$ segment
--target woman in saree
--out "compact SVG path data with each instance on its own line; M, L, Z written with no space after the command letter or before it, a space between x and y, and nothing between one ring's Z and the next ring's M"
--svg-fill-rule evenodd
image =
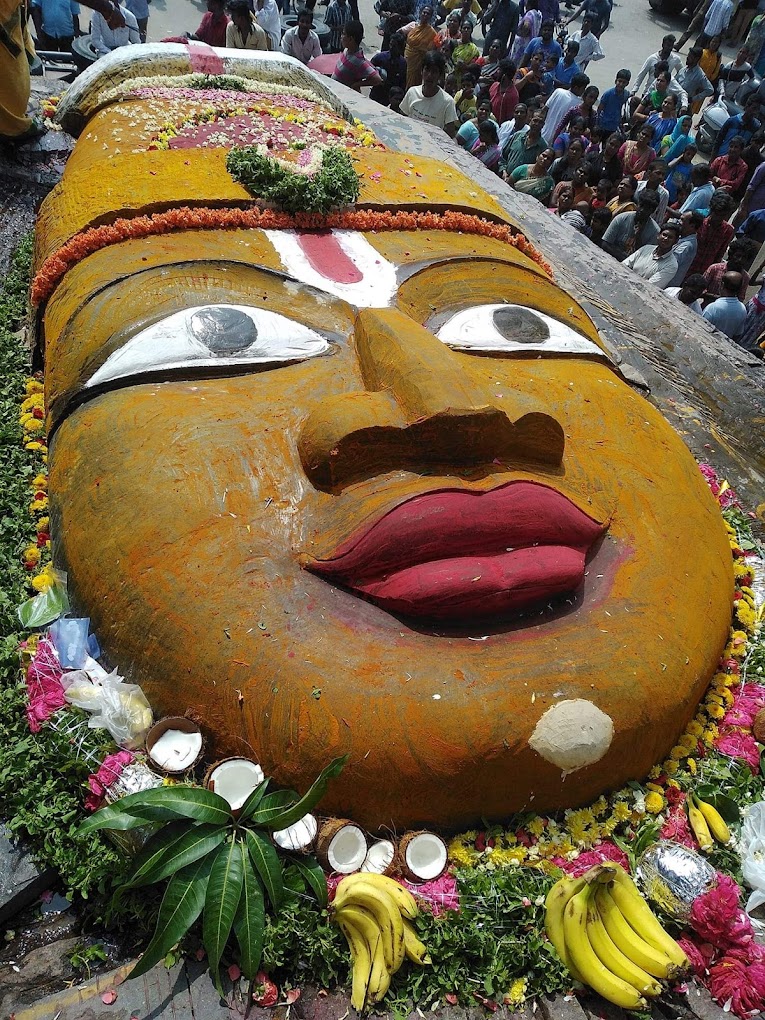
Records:
M407 64L407 76L406 85L407 89L422 83L422 66L425 54L437 45L438 34L431 24L433 10L431 6L426 6L421 9L418 21L411 22L400 30L406 37L405 57Z
M471 14L463 16L460 29L460 43L454 47L452 54L452 62L454 71L458 77L458 87L462 86L462 73L470 66L474 64L481 55L479 48L472 40L472 32L475 24Z
M652 160L657 158L656 151L651 147L650 143L653 136L653 130L650 125L645 124L639 129L637 140L629 140L624 143L618 153L625 175L636 176L644 171Z
M677 124L670 137L669 144L664 146L659 156L669 162L682 155L688 145L692 143L691 131L692 119L690 115L686 114L678 119Z
M624 212L634 212L638 208L634 198L638 185L638 180L633 176L627 175L622 178L617 186L617 190L616 197L610 200L607 204L606 208L615 216Z
M547 148L539 154L534 164L525 164L518 167L511 173L508 182L513 189L521 193L528 194L546 205L555 183L549 173L549 169L555 157L553 148Z
M438 34L436 44L446 59L448 72L453 70L452 56L454 48L460 44L461 38L460 27L461 29L461 16L459 11L452 11L447 18L445 25Z

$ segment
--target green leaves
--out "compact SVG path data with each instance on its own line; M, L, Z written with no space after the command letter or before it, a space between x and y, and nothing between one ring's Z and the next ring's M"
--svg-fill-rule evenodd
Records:
M266 823L269 828L276 830L288 827L296 822L312 809L322 798L331 779L339 775L348 759L348 754L335 759L322 771L305 795L294 804L272 818Z
M186 818L210 824L225 825L231 821L233 816L229 805L223 798L212 792L202 788L189 786L160 787L125 797L115 804L98 811L81 825L80 833L98 829L130 829L146 823L146 820L159 821L168 821L180 818ZM134 823L128 818L138 818Z
M272 844L261 834L255 830L247 829L245 833L247 846L252 862L267 893L274 910L278 911L283 897L283 883L281 862Z
M266 778L259 786L254 789L245 801L239 814L239 820L240 824L248 820L260 804L268 788L270 780Z
M241 859L243 880L240 899L234 922L234 928L240 951L240 969L247 980L254 980L260 966L264 939L265 919L265 910L263 890L250 858L248 850L244 842L238 842Z
M271 793L264 797L257 809L252 811L251 820L254 825L276 828L271 822L277 818L288 808L298 802L300 796L293 790L279 790Z
M232 149L227 158L226 165L228 172L252 194L259 199L274 202L287 212L308 212L323 213L355 202L359 195L359 178L351 158L346 149L340 146L330 147L321 152L320 163L313 173L300 173L259 152L256 145Z
M227 829L216 826L203 824L194 826L173 842L152 866L147 865L138 877L133 876L127 884L132 887L147 885L157 882L173 874L186 866L210 853L223 842L228 833Z
M328 894L326 878L323 870L314 857L295 857L292 862L301 874L308 888L312 891L321 907L326 908L328 900Z
M231 931L239 904L243 885L244 873L241 845L235 836L220 847L213 861L206 894L203 923L203 941L208 955L210 967L219 993L223 995L220 984L219 967L220 961Z

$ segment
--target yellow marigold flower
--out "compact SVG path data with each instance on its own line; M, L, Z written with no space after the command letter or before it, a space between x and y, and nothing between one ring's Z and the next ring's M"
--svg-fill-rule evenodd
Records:
M46 591L51 587L55 580L52 565L48 564L43 570L33 578L31 582L32 586L36 591L41 593Z
M591 806L592 812L597 816L605 814L609 807L606 797L601 795Z
M31 378L27 380L25 389L26 389L27 394L42 393L44 389L43 384L37 380Z
M23 428L28 432L37 432L44 428L44 422L39 419L32 418L23 424Z
M24 551L22 558L25 564L30 567L35 566L40 562L41 552L39 548L35 545L29 545Z
M661 767L657 765L652 768L649 773L648 776L649 779L657 779L661 775L662 771Z
M43 489L47 488L48 482L47 474L42 473L38 473L30 483L30 487L34 489Z
M686 762L687 767L690 773L695 776L697 773L697 764L694 758L688 758Z
M538 816L530 821L526 827L527 831L532 835L538 837L545 831L545 823L543 819Z
M527 982L526 978L519 978L514 980L508 992L504 998L506 1003L515 1006L519 1006L524 1001L526 994Z
M25 449L32 451L38 451L44 448L44 446L40 441L33 440L25 443Z
M665 800L658 792L649 792L645 799L645 803L646 811L651 814L658 814L665 808Z
M679 761L687 755L686 749L679 745L675 745L670 752L670 758L675 761Z
M670 759L663 763L663 769L665 773L669 776L676 775L678 768L678 762Z
M498 867L522 864L527 856L526 848L522 846L518 846L508 850L495 848L491 856L491 862L494 867Z
M38 519L37 523L37 527L39 531L48 531L50 524L50 518L47 516L43 516Z
M621 800L617 800L614 805L613 814L617 821L622 822L628 820L631 814L631 809L625 801Z
M725 712L721 705L713 703L707 705L707 711L711 718L718 720L723 719Z
M604 838L610 837L614 833L617 828L619 823L613 814L611 817L605 820L602 824L601 830Z
M48 505L48 499L49 498L46 497L36 500L31 503L29 508L31 513L36 514L43 510L47 509Z
M470 867L474 865L477 856L474 850L469 850L458 837L449 844L449 859L456 865L462 867Z

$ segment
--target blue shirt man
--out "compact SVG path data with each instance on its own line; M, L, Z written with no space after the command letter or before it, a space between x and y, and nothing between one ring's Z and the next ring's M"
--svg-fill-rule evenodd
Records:
M728 118L720 129L710 161L718 156L727 154L730 142L734 136L739 135L748 143L762 124L754 115L758 105L756 100L751 103L747 102L743 113Z
M536 52L541 51L544 55L546 64L551 55L555 57L556 63L562 58L563 54L561 46L552 37L554 27L552 22L543 22L540 30L541 34L530 41L523 54L520 63L521 67L528 66L531 56Z
M565 56L559 60L553 73L556 87L569 87L573 78L581 69L575 59L579 50L579 44L572 40L567 43Z
M629 70L624 69L617 72L615 86L604 92L600 99L597 117L597 126L602 130L612 133L620 129L624 116L624 109L629 97L627 90L631 77Z
M70 0L32 0L31 7L40 11L40 18L33 15L33 19L38 33L38 42L41 49L52 48L47 41L68 40L70 44L75 34L74 19L78 17L80 11L79 4ZM43 38L39 37L41 30Z

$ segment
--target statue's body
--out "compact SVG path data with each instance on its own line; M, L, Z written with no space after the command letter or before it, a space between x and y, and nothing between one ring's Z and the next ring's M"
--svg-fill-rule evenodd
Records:
M688 450L658 412L620 378L586 313L529 256L502 240L454 230L301 231L197 228L113 243L71 267L47 301L43 321L51 425L50 479L56 563L67 571L71 594L119 671L142 685L161 712L198 711L222 753L249 753L282 782L302 789L330 758L349 752L349 765L332 787L326 807L369 826L431 824L451 828L519 810L572 806L644 773L668 751L696 709L727 638L733 587L728 544L719 513ZM37 264L90 223L185 205L247 204L247 194L226 175L223 149L147 152L146 140L161 124L150 97L96 113L41 218ZM413 155L356 149L363 184L358 208L459 209L501 221L504 211L468 179ZM146 127L125 127L125 116L143 109Z

